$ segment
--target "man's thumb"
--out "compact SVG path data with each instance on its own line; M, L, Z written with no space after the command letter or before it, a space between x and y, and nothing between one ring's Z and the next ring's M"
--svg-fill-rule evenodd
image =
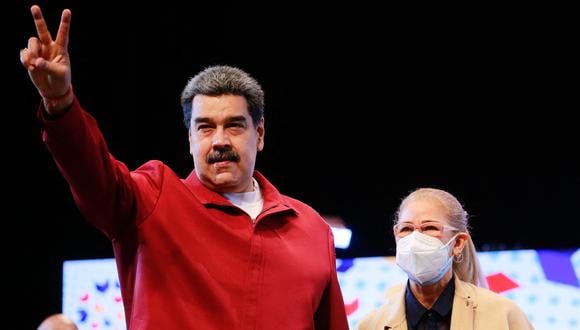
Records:
M54 73L56 70L55 65L52 63L40 57L35 60L35 67L40 70L47 73Z

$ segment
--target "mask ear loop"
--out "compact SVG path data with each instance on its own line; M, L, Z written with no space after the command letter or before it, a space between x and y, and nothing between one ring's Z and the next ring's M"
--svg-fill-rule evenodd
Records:
M445 245L446 246L450 245L450 243L458 237L459 233L455 234Z
M452 256L453 260L456 263L460 263L463 259L463 255L461 251L458 255L454 255ZM447 246L458 237L459 233L457 233L444 245Z
M464 257L462 251L457 254L458 255L453 255L453 261L456 263L460 263L462 262ZM448 243L455 239L459 234L459 233L455 235Z

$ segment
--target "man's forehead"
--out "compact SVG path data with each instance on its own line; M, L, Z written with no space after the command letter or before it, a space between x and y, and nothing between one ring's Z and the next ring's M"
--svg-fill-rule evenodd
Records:
M212 114L218 114L223 113L229 115L240 115L249 116L249 110L247 104L243 98L240 100L220 100L214 99L206 101L192 102L192 113L196 115L202 116L206 116Z

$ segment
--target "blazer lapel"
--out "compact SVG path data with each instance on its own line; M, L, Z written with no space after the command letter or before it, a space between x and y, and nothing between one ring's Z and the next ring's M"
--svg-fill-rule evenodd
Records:
M385 318L384 329L387 330L407 330L407 326L405 314L405 295L406 285L400 285L393 290L387 293L386 297L388 302L389 307L387 310L391 312L387 314Z
M457 274L455 277L455 293L452 310L451 330L467 330L474 329L474 316L477 306L475 292L467 285L458 279Z

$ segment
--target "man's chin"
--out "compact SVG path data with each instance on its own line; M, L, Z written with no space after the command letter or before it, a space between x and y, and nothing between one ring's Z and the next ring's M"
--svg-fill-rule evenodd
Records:
M240 187L238 187L241 183L240 177L239 173L235 172L230 169L228 170L216 171L215 170L204 173L199 173L199 176L206 186L212 187L212 189L218 192L222 193L233 192L237 192Z
M235 180L235 179L234 175L230 172L222 172L220 173L216 173L214 177L214 184L219 185L225 185L234 184Z
M228 192L232 190L236 190L236 187L235 187L238 183L237 177L236 177L230 172L224 172L222 173L217 173L213 178L212 183L217 191L224 192Z

